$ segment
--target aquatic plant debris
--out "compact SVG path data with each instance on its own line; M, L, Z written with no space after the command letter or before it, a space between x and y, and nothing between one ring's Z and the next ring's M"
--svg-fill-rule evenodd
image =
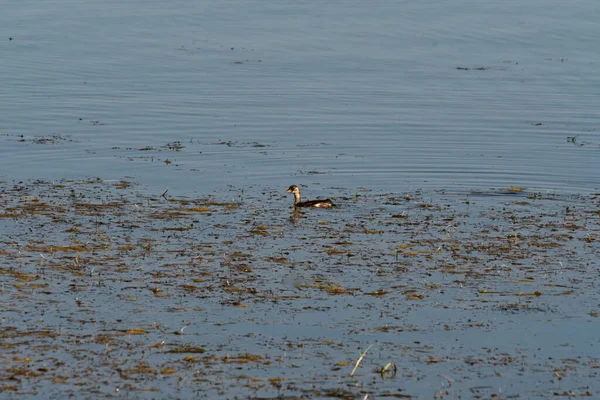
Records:
M371 344L369 347L362 352L361 352L359 357L356 362L354 367L350 374L350 376L353 376L356 371L362 360L365 356L369 350L372 346Z
M131 178L115 181L92 178L85 180L3 182L0 191L0 286L1 314L0 391L3 397L176 398L419 398L500 398L597 397L600 294L597 281L600 270L600 194L580 195L536 193L517 186L490 191L385 193L339 188L327 194L341 207L297 213L284 197L271 196L275 188L244 187L244 201L236 203L241 187L209 195L149 193Z

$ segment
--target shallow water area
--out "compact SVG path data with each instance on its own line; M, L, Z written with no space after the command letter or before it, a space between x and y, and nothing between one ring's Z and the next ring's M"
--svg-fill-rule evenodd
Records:
M132 182L81 181L31 182L11 186L0 193L0 226L4 234L0 250L2 284L2 391L10 396L53 397L176 397L335 398L448 396L457 397L527 396L544 398L560 392L570 396L597 396L597 321L600 298L597 284L600 222L597 196L561 196L524 192L516 188L490 193L452 194L437 192L391 193L355 192L339 188L338 208L298 210L281 206L290 202L274 191L246 197L244 202L229 202L215 197L191 198L146 195ZM349 376L361 352L369 348L353 377Z

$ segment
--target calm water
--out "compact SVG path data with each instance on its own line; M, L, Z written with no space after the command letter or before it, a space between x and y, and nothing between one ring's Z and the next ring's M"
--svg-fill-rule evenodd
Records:
M202 192L255 184L278 190L291 184L322 184L321 192L335 186L401 191L422 188L479 188L519 186L537 190L588 192L597 190L600 145L598 104L600 85L597 33L600 29L596 2L579 2L576 7L563 2L532 1L525 5L502 2L496 4L391 2L341 4L240 2L170 2L148 1L116 2L31 1L5 4L0 15L0 94L0 179L97 177L108 179L131 177L153 189ZM184 148L175 152L161 147L178 140ZM55 135L68 140L40 143L38 139ZM575 144L566 139L578 135Z

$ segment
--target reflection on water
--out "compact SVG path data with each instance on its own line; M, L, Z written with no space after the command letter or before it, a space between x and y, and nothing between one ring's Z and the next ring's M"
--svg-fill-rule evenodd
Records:
M294 225L298 225L298 224L303 213L301 212L299 208L295 207L294 207L291 214L290 219Z

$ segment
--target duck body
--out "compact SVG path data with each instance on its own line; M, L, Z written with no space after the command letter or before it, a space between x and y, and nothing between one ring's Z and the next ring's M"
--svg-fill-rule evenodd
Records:
M295 203L295 207L307 207L324 208L328 208L333 207L336 205L329 199L326 199L322 200L314 200Z
M295 198L294 207L304 207L325 208L329 208L337 206L329 199L321 199L317 200L301 201L300 190L296 185L291 185L286 192L289 193L293 193Z

